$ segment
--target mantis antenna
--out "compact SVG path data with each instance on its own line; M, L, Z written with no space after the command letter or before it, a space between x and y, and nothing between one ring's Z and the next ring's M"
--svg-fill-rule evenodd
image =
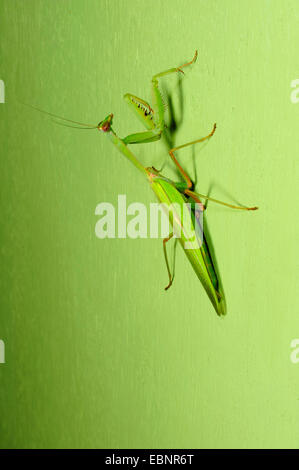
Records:
M60 123L56 121L53 122L57 122L55 123L62 125L69 127L77 128L82 129L97 129L98 126L96 126L89 124L82 123L77 121L68 119L53 113L48 112L41 109L32 105L26 103L22 103L22 104L35 110L39 112L50 116L61 120L75 124L80 124L78 125L83 126L85 127L68 126L65 124Z

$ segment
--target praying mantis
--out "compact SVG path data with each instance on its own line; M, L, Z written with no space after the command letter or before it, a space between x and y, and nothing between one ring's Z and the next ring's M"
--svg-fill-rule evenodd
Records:
M162 175L160 171L152 167L145 167L137 158L129 147L130 145L150 143L161 139L165 126L165 109L161 93L159 89L159 80L167 75L179 73L184 73L183 69L193 64L197 60L197 50L192 60L177 67L168 69L153 76L151 82L152 104L134 95L127 93L124 98L133 112L144 126L146 131L131 134L123 138L119 137L113 129L113 114L111 113L96 125L86 124L61 117L52 113L45 113L56 118L78 125L84 129L97 129L108 138L112 145L140 171L147 180L160 202L167 207L174 205L182 210L189 200L204 207L201 202L201 198L238 210L254 211L258 208L233 205L194 191L192 180L177 160L175 152L186 147L209 140L214 135L216 128L215 123L209 135L175 147L169 150L169 154L181 177L182 181L176 182ZM181 234L179 241L189 261L202 284L217 314L221 316L226 315L226 304L224 295L213 259L204 233L201 241L196 239L191 249L185 249L186 242L194 236L195 226L197 222L193 211L189 211L189 220L181 223ZM172 230L168 237L163 240L163 249L169 280L166 290L172 285L173 279L167 255L166 244L174 236L174 230ZM169 215L172 229L181 215L170 211ZM38 111L44 112L36 107Z

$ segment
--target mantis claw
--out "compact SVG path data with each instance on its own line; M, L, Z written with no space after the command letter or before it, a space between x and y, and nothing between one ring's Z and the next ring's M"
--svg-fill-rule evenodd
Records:
M170 288L172 284L172 279L169 283L164 289L166 291Z

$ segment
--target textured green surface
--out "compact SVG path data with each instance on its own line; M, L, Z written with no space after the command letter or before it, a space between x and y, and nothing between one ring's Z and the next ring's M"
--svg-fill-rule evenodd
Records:
M290 341L299 336L298 303L298 192L299 104L290 103L290 81L298 77L299 5L297 1L236 1L165 0L152 3L145 0L63 0L0 0L0 77L6 84L6 103L0 105L1 171L1 298L0 337L6 345L6 364L0 364L0 447L297 447L299 440L299 366L290 362ZM169 292L162 291L167 279L160 240L100 240L95 237L95 206L102 201L117 203L117 194L126 194L128 203L138 201L148 204L155 198L141 177L98 132L77 131L55 125L48 119L18 104L19 99L74 119L96 123L112 111L115 116L115 128L121 136L142 129L121 98L126 91L150 99L149 82L152 74L191 58L196 48L200 51L198 62L184 79L184 119L175 139L177 144L205 135L216 120L219 128L209 145L195 150L199 192L206 192L212 184L212 196L260 206L257 213L239 213L209 204L208 219L227 300L228 316L219 320L179 246L177 252L176 280ZM159 166L166 152L162 143L155 143L134 148L144 164ZM192 151L186 148L179 156L192 174ZM174 96L179 95L175 76L165 80Z

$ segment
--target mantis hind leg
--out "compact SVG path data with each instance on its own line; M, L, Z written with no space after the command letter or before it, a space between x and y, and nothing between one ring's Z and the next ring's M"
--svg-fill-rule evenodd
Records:
M179 163L174 155L174 152L181 149L194 144L203 142L208 139L212 137L216 129L216 124L214 124L212 131L208 135L204 137L190 142L176 147L171 149L169 152L169 154L181 175L185 181L189 190L192 188L193 184L189 176L188 175ZM177 184L180 185L180 183Z
M175 164L180 173L185 181L185 183L177 183L176 185L177 189L183 192L187 195L194 199L196 202L201 203L199 198L203 198L211 201L234 209L251 211L259 208L255 206L253 207L249 207L241 205L235 205L227 203L193 191L191 189L193 185L192 181L188 175L181 166L175 157L173 152L191 145L202 142L212 137L216 129L216 124L214 124L212 131L206 136L202 138L179 146L174 148L169 151L170 156ZM187 184L187 187L183 186Z
M163 248L164 256L166 264L168 274L169 278L169 282L167 286L166 285L165 290L168 290L171 285L172 285L174 277L175 276L171 274L171 272L168 259L166 247L166 243L173 237L173 233L170 233L168 237L163 240Z
M259 209L255 205L254 207L250 207L239 205L233 205L210 197L203 194L192 191L189 189L187 189L183 192L187 195L191 197L196 201L200 203L201 203L200 199L198 198L203 198L211 201L225 206L233 209L244 210L250 211Z

